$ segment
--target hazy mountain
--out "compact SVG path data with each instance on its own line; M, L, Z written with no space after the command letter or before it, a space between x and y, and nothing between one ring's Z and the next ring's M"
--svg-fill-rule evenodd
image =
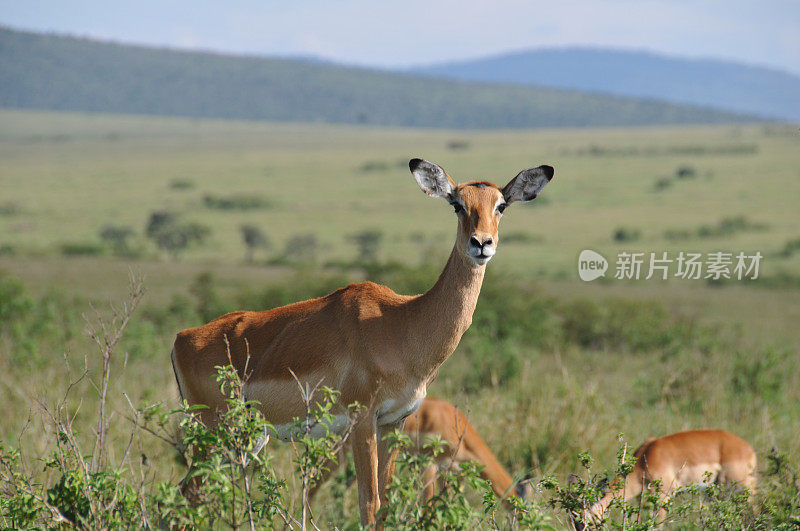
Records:
M528 51L478 59L419 67L413 72L462 80L564 88L696 105L784 120L800 121L800 77L781 71L731 62L705 59L700 60L663 56L645 52L587 48L565 48Z
M454 128L518 128L548 126L577 126L712 123L750 120L746 116L687 106L562 90L441 80L408 74L339 66L316 61L234 56L123 45L62 36L0 29L0 106L23 108L310 122L331 122Z

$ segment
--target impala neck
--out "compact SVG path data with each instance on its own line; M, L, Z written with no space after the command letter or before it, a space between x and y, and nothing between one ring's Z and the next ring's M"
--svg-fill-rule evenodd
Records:
M409 301L410 319L409 333L414 355L409 357L413 372L422 377L429 377L453 353L466 329L470 326L485 273L485 266L475 266L454 247L444 269L436 283L428 292Z

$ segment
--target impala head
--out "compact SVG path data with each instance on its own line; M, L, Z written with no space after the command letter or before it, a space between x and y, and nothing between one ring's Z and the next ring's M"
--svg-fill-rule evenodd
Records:
M453 207L458 219L458 233L456 245L460 252L476 266L485 265L495 254L498 241L498 225L504 211L510 204L519 201L529 201L535 199L547 183L552 179L554 172L553 167L545 165L523 170L503 188L485 181L472 181L457 185L440 166L422 159L412 159L409 163L410 169L421 189L430 196L445 199Z

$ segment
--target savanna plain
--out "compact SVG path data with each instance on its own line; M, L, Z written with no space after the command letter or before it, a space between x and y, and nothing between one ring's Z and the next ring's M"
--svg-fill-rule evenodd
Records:
M435 282L452 247L457 222L450 206L422 195L408 170L408 159L418 156L438 163L457 181L484 179L503 185L523 169L545 163L555 167L555 178L538 200L509 207L501 222L498 253L489 265L472 325L427 392L462 409L497 457L516 479L528 478L534 493L527 503L535 518L513 520L502 506L485 515L481 490L468 485L450 494L472 507L448 527L570 527L566 505L593 492L570 493L565 480L573 472L591 484L619 468L618 453L651 437L694 428L726 428L751 443L759 457L759 487L750 506L729 493L680 495L667 524L674 527L795 528L800 525L800 438L800 327L800 133L795 125L779 124L481 131L459 131L207 120L0 110L0 390L4 526L98 525L94 519L101 505L113 513L124 496L115 493L98 506L79 497L93 489L65 472L73 448L116 482L109 492L128 494L140 516L105 522L107 527L154 526L179 504L168 489L186 475L186 461L175 447L140 426L150 406L181 407L169 356L175 333L233 310L269 308L325 294L348 283L369 279L408 294L424 292ZM681 252L762 254L758 279L678 279L645 278L650 252L676 257ZM259 515L261 525L300 527L304 483L297 471L304 449L270 442L267 449L286 517ZM352 472L344 469L310 506L319 528L358 528L357 490L344 488ZM100 325L125 313L131 276L142 280L143 295L111 355ZM610 259L605 277L585 283L577 275L578 254L588 248ZM638 280L615 279L615 257L622 252L645 252L644 272ZM651 511L637 505L608 521L607 526L654 526ZM240 519L207 516L205 526L246 526L245 505ZM176 434L180 415L173 415L163 429ZM59 507L69 523L53 517ZM34 515L24 520L25 502Z

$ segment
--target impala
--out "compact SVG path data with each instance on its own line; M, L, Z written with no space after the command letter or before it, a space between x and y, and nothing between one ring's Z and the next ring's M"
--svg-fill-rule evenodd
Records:
M458 408L444 400L426 397L418 409L406 419L403 431L412 441L411 451L419 453L429 451L424 448L429 440L438 436L446 443L436 457L436 462L424 472L424 500L430 500L434 495L439 471L451 467L457 467L461 463L475 461L482 467L480 475L489 482L497 496L504 499L513 494L524 499L530 495L530 487L527 482L515 483L512 478L499 462L464 414ZM331 466L325 471L325 476L313 489L314 493L336 470L337 466ZM340 457L339 464L343 461Z
M756 473L757 457L752 447L739 437L727 431L710 429L679 432L659 438L649 438L633 453L636 460L633 472L613 482L608 492L583 515L583 522L594 523L601 521L607 509L614 499L628 500L638 496L655 481L660 481L659 495L664 502L678 489L693 486L702 487L711 483L730 485L735 484L748 489L750 495L754 494L757 483ZM663 506L659 509L658 519L663 522L666 512ZM584 524L576 523L576 528L582 529Z
M217 412L226 406L214 379L215 367L232 363L244 381L243 390L248 400L257 400L266 419L276 427L278 437L290 441L292 420L306 416L306 408L297 384L313 386L321 384L340 391L340 404L361 403L367 410L356 419L350 438L353 447L362 523L372 525L381 502L385 501L385 487L392 474L393 458L383 435L403 426L404 420L419 407L441 364L452 354L471 322L487 264L495 254L498 241L498 224L505 208L515 202L533 200L553 176L553 168L545 165L522 171L503 188L481 180L457 185L439 165L415 158L408 165L420 188L428 195L446 200L455 210L458 222L455 245L440 277L429 291L419 296L398 295L387 287L369 282L349 285L327 296L261 312L243 311L227 314L203 326L184 330L177 335L171 357L181 396L189 403L209 406L201 414L204 424L215 426ZM343 430L349 425L344 406L331 428Z

